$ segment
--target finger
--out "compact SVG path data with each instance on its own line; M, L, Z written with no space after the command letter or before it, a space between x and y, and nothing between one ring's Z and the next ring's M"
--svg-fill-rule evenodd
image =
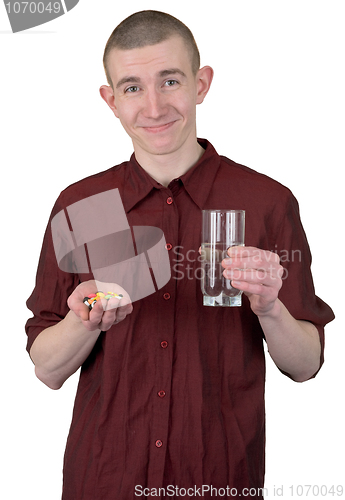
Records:
M88 306L83 303L80 299L80 298L70 296L67 302L69 308L83 321L88 321L89 318L89 314L90 310Z
M131 303L130 303L120 307L116 310L116 321L119 322L123 320L133 311L133 307Z
M89 319L89 315L90 311L89 307L84 304L81 305L78 310L80 319L83 321L88 321Z
M122 298L117 297L113 297L108 300L106 299L102 299L102 304L105 311L114 310L112 309L117 309L120 305Z
M132 312L133 308L130 298L128 296L120 299L114 299L116 300L111 299L112 302L108 301L110 302L109 307L113 308L115 305L116 311L116 321L118 322L123 320L126 316Z
M107 300L102 299L102 305L104 309L101 325L101 329L104 331L108 330L113 324L116 324L125 319L126 316L132 312L133 308L132 304L129 297L124 297L120 299L115 297Z
M273 301L277 298L279 290L275 288L267 286L260 284L256 284L243 281L232 280L231 285L235 288L244 292L247 296L255 295L259 296L266 301L269 302Z
M89 310L88 306L83 302L84 298L85 297L91 294L96 293L95 288L95 282L92 280L86 282L80 283L68 298L67 303L68 307L78 316L84 321L88 320Z
M110 329L113 324L117 322L116 313L116 309L112 309L105 312L104 313L99 327L100 327L102 331L106 331Z
M235 247L230 247L227 252L229 257L234 260L252 259L255 263L260 261L265 262L279 262L280 258L278 254L267 250L263 250L255 247L243 246L237 246Z
M279 257L271 252L263 252L248 256L243 256L242 258L236 257L237 258L229 257L222 260L222 266L227 269L246 269L269 270L279 270L281 266L280 267Z
M280 289L282 281L281 280L281 274L278 269L251 269L247 270L235 269L231 270L227 269L229 270L224 270L223 275L227 279L238 281L244 281L248 283L255 284L263 285Z
M109 310L104 313L102 317L102 321L100 325L100 327L102 331L106 331L112 326L119 323L124 320L129 313L132 312L133 308L131 304L128 305L123 307L117 307L119 308Z
M99 300L97 301L90 311L89 307L88 309L87 318L86 316L84 320L81 316L81 318L85 327L90 331L94 331L95 330L100 329L100 324L102 320L103 313L103 309L102 305Z

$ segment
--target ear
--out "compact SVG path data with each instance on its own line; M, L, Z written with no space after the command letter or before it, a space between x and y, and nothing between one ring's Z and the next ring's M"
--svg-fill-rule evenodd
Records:
M100 94L103 99L107 104L113 112L118 119L118 114L117 109L115 105L115 99L113 90L111 86L108 86L104 85L100 87Z
M196 76L197 88L197 99L196 104L201 104L206 96L210 88L213 78L214 73L213 69L209 66L205 66L199 70Z

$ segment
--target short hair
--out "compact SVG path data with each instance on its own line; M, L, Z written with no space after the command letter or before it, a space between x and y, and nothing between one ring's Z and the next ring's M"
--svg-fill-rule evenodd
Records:
M145 10L131 15L119 24L112 33L106 45L103 58L103 63L108 83L112 86L111 78L107 66L109 54L114 48L122 50L128 50L157 44L166 40L175 35L179 35L183 39L190 54L193 74L196 74L200 67L200 56L198 48L192 33L186 25L176 18L166 13L152 10Z

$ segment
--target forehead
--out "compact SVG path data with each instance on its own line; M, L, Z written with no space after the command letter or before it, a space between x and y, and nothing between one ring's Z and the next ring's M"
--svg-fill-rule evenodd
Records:
M157 76L164 70L171 68L178 68L186 74L192 74L190 55L183 40L180 36L175 36L158 44L127 50L114 49L109 53L107 65L111 77L114 84L121 79L129 75L140 77L140 78Z

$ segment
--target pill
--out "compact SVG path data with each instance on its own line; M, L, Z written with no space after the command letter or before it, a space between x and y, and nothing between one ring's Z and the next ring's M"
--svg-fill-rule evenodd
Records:
M123 298L123 295L112 292L107 292L107 294L104 294L104 293L100 291L95 294L91 294L83 299L83 303L88 306L90 310L94 307L97 302L103 298L107 299L105 300L109 300L112 298L116 298L120 299Z

